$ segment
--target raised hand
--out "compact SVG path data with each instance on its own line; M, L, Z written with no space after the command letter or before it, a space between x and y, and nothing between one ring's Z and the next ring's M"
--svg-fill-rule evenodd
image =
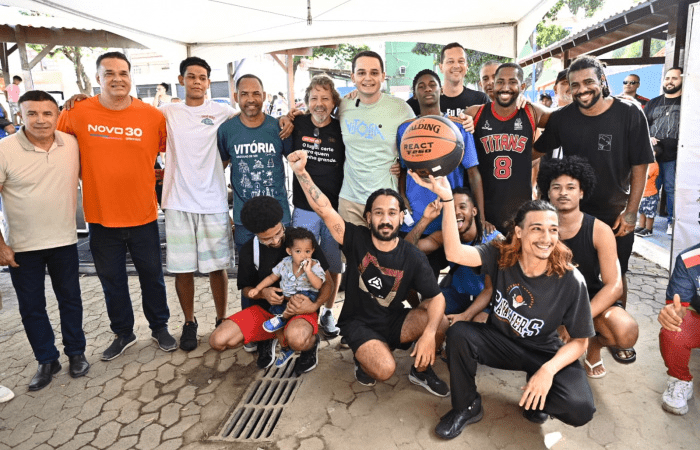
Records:
M298 150L288 155L287 160L294 173L297 174L301 173L304 169L306 165L307 161L307 152L303 150Z
M417 184L428 189L437 194L440 199L447 200L452 199L452 189L448 180L444 177L440 177L436 178L430 175L428 181L420 177L411 170L408 172Z
M687 307L682 306L679 294L674 294L673 303L666 305L659 314L658 319L663 328L669 331L677 332L681 331L680 325L682 324L682 320L687 312Z

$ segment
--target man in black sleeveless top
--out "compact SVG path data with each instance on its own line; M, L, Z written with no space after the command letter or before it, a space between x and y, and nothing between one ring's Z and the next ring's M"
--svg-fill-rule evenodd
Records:
M593 169L583 158L574 156L542 163L537 182L543 199L547 199L557 208L559 219L559 239L572 250L574 262L585 278L589 295L596 337L590 338L585 362L587 375L592 378L602 378L606 373L600 352L602 347L611 346L621 348L630 348L635 344L638 336L638 326L635 320L622 308L615 305L622 292L622 282L620 266L618 262L614 235L611 228L603 222L580 210L579 203L590 195L595 187L596 179ZM559 330L563 340L568 340L568 333L564 330Z
M470 107L465 113L474 117L475 128L474 135L483 187L486 224L485 231L490 232L495 228L505 235L507 230L506 223L521 204L532 199L531 174L532 149L534 130L539 119L539 113L529 105L521 109L517 109L516 100L525 87L522 68L515 63L506 63L499 66L496 71L494 87L494 102Z

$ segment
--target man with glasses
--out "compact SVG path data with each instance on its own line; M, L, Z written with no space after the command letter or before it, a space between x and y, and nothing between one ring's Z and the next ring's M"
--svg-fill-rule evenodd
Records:
M637 91L640 85L640 79L638 75L634 74L629 74L625 79L622 83L623 83L623 94L627 95L633 98L640 103L643 108L650 99L637 94Z
M326 75L320 74L313 77L305 93L305 102L308 106L309 113L295 117L292 136L294 148L308 151L309 163L307 169L317 181L320 189L329 199L334 209L338 210L339 195L344 177L345 147L339 120L330 115L340 103L340 95L336 90L332 79ZM338 244L322 220L309 204L297 179L293 178L293 205L292 226L304 228L312 232L319 243L324 255L328 261L331 276L335 285L335 289L320 315L320 325L323 332L327 337L339 336L340 331L331 312L340 284L342 269L341 252Z
M250 306L224 320L222 324L213 331L209 341L212 348L221 351L231 348L237 348L244 344L257 343L258 357L257 365L263 369L270 367L274 362L278 340L284 340L291 349L301 352L294 369L297 374L305 373L316 367L318 347L318 310L330 297L333 291L333 286L328 269L328 264L322 252L317 248L311 257L317 259L326 273L326 280L320 290L317 302L313 302L303 294L296 294L289 298L287 307L294 316L287 323L283 329L275 333L269 333L262 328L262 324L274 316L269 311L270 306L282 304L285 299L278 284L261 290L259 294L249 298L249 291L258 285L287 254L284 244L285 240L285 228L281 221L283 217L283 209L278 200L268 196L259 196L247 201L241 210L240 215L244 227L254 234L254 238L242 246L239 258L237 284L241 292L241 298L246 299Z

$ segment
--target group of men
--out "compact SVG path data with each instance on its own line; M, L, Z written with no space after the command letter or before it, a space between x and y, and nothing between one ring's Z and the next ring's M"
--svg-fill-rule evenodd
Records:
M647 121L640 107L631 101L611 97L602 65L594 57L579 57L556 81L558 103L573 102L556 110L522 102L523 72L516 64L491 61L480 69L482 93L464 87L467 54L457 42L442 49L440 69L445 81L428 69L415 77L413 101L407 103L380 91L385 75L382 57L363 50L352 59L352 79L357 89L357 98L340 99L330 78L316 75L305 92L309 113L277 122L261 110L266 96L261 78L249 73L236 79L234 99L241 105L241 114L205 99L211 68L200 58L190 57L181 62L179 81L185 88L185 101L155 108L131 97L130 62L121 52L109 52L96 61L101 94L79 102L59 116L55 99L41 91L26 92L18 101L25 124L16 137L0 142L0 182L10 230L7 244L0 243L1 263L9 265L25 329L39 366L28 388L43 389L61 368L45 306L44 271L48 268L59 305L64 346L73 378L85 375L90 366L85 356L75 228L78 174L82 175L86 221L90 223L90 245L115 338L101 359L115 359L137 341L125 267L127 249L139 274L144 312L153 338L163 351L174 351L178 344L168 331L169 313L162 271L153 164L158 153L166 152L162 207L165 212L168 270L176 275L176 289L185 319L179 346L188 352L198 346L193 272L208 273L217 316L209 342L216 351L245 346L246 351L258 351L258 365L265 369L274 363L278 336L260 327L270 316L269 307L287 301L292 316L281 335L284 345L300 353L294 370L300 375L318 365L319 321L327 336L341 335L354 354L356 379L367 386L391 377L397 368L391 350L413 348L409 380L438 396L452 395L452 410L437 424L436 435L449 440L483 415L474 380L477 362L527 373L528 381L521 403L527 418L540 424L550 415L575 426L590 422L595 409L587 379L605 375L600 349L608 345L619 362L633 362L638 326L625 310L627 268L647 165L654 160ZM443 180L424 180L396 168L403 129L418 115L443 114L465 125L465 157L455 172ZM321 244L314 255L327 275L315 303L301 293L285 298L278 286L263 289L253 297L249 293L284 256L285 228L290 225L310 229ZM470 315L445 317L446 303L433 269L446 267L425 257L441 248L453 267L473 266L479 290L452 298L455 309ZM241 311L227 316L228 278L233 246L239 254L238 287L241 291ZM431 369L446 336L452 391ZM330 310L338 291L343 256L347 263L347 288L337 328ZM552 201L532 200L532 160L549 155L537 178L541 196ZM292 215L284 185L283 156L294 170ZM228 212L224 168L231 164L233 234ZM403 306L414 290L422 300L412 309ZM412 227L406 220L409 214L425 216ZM577 361L587 349L585 370ZM537 127L545 130L535 142Z

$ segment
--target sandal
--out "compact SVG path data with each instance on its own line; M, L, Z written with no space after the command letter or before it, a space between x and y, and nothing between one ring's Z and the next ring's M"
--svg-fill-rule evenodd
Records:
M636 352L634 348L627 348L609 347L609 350L612 356L618 363L625 364L630 364L636 361ZM623 352L627 352L632 355L628 357L625 357Z
M586 370L586 374L589 378L593 378L595 379L604 377L607 373L604 366L603 365L603 360L601 356L601 360L596 363L592 364L589 363L586 358L587 356L586 354L584 357L584 361L585 365L589 368ZM604 370L603 372L598 374L594 374L593 371L597 366L602 366Z

